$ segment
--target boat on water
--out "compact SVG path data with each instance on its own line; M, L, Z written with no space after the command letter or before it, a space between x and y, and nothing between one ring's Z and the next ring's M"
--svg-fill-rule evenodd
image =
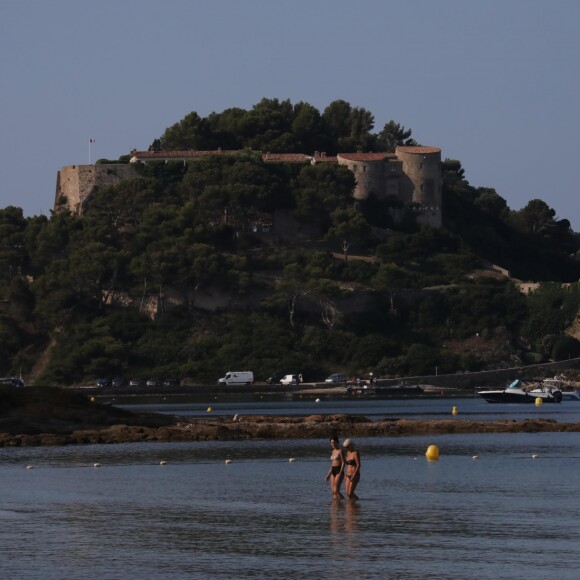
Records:
M573 389L569 390L562 390L562 400L565 401L580 401L580 389Z
M537 399L541 399L543 403L560 403L564 397L561 390L554 386L541 383L540 385L524 386L520 379L516 379L508 387L503 389L479 391L478 395L485 399L488 403L521 403L528 404L535 403Z
M577 383L571 381L567 381L563 376L556 376L553 378L547 378L542 381L543 385L559 389L562 393L562 401L580 401L580 388L576 387Z
M349 383L345 388L345 394L350 395L365 396L365 395L377 398L402 398L422 395L424 391L419 385L402 385L383 386L367 382Z

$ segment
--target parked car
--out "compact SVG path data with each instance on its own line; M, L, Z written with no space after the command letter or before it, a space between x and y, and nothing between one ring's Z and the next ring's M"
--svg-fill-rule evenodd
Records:
M348 379L346 375L341 373L334 373L327 377L325 380L326 383L339 384L346 383Z
M218 379L218 384L223 385L248 385L253 384L254 380L254 375L252 371L228 371L223 378Z
M110 386L111 384L110 379L108 378L98 378L96 381L96 386L100 388L105 388Z
M139 387L143 385L143 380L139 378L132 378L129 382L129 386L134 387Z
M285 377L287 373L283 372L275 371L265 381L269 384L279 384L281 380L281 379Z
M151 387L157 387L161 384L159 379L152 377L154 378L149 378L146 382L146 386Z
M280 384L285 385L297 385L303 382L303 379L301 374L287 374L289 375L285 375L280 381Z
M163 386L168 387L176 387L180 386L180 381L176 379L172 378L166 378L163 382Z
M21 388L25 386L23 380L19 378L13 377L2 377L4 378L0 378L0 384L9 385L13 386L14 387Z
M118 388L124 385L124 379L121 377L114 377L111 382L112 387Z

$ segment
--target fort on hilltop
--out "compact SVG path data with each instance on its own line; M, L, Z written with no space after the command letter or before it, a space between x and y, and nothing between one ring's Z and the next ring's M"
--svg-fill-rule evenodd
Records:
M340 153L332 157L316 151L313 155L290 153L262 153L263 163L284 163L303 164L336 163L347 167L354 173L356 184L353 193L354 199L363 200L373 195L378 199L397 198L406 206L413 205L419 222L436 227L442 226L441 199L441 150L435 147L415 146L397 146L395 153ZM58 172L56 187L54 209L58 211L65 208L78 215L83 213L95 192L102 188L116 185L122 181L139 176L134 165L140 163L180 161L189 163L211 155L237 155L240 151L219 149L211 151L132 151L130 164L102 164L65 166Z

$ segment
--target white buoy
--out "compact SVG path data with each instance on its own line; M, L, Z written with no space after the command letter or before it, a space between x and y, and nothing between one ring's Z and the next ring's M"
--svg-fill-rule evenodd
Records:
M31 465L27 465L26 469L31 470L29 469L33 469L33 466Z
M164 460L161 460L160 463L160 465L165 465L168 463Z
M237 414L235 414L233 418L233 421L238 421L239 419L239 415Z
M292 463L296 462L296 459L294 458L289 458L289 462Z
M535 459L537 459L539 456L539 454L532 454L532 458Z
M226 459L225 462L225 464L231 464L232 462L232 460L230 459Z
M478 460L479 458L479 456L477 455L475 455L473 456L472 457L473 460Z
M320 401L320 399L318 398L314 401L317 403L321 402Z
M101 467L101 464L99 463L94 463L93 466L95 468L97 468Z

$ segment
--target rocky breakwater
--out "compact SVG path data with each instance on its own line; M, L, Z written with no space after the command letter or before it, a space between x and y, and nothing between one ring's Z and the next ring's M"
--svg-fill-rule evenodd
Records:
M326 439L334 432L340 437L396 436L465 433L580 432L580 423L562 423L546 419L476 421L460 419L430 420L415 420L392 418L374 421L365 417L344 414L299 416L266 416L207 417L193 420L157 414L137 414L93 401L79 394L51 388L36 388L16 389L3 386L0 390L0 446L24 446L134 442L139 441L193 441L263 439L302 439L313 438Z

